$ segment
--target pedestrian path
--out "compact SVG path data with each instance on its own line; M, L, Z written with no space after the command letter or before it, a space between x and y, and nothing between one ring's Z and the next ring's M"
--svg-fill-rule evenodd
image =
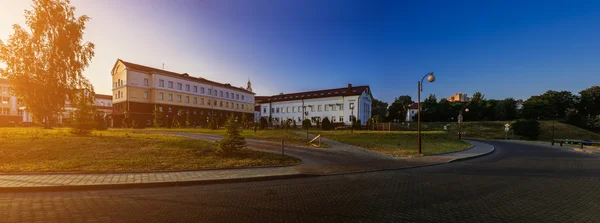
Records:
M424 156L396 158L384 155L327 139L322 139L332 147L330 148L316 148L292 146L285 146L286 155L297 157L304 161L299 165L284 167L264 167L229 169L159 172L133 173L77 174L0 174L0 192L18 188L70 188L82 186L103 188L103 186L124 187L157 184L164 185L189 183L257 180L264 179L301 177L309 175L313 176L384 170L409 168L441 164L463 159L484 155L493 152L494 147L481 142L469 141L474 147L467 150L433 156ZM247 140L249 148L269 152L280 153L281 146L279 144L255 140ZM170 133L169 134L204 140L218 140L219 136L191 133Z

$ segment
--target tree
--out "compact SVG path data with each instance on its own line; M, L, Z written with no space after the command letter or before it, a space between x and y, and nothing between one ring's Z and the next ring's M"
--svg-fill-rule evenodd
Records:
M241 119L242 129L245 129L243 130L247 129L248 125L248 119L246 114L242 114Z
M185 124L187 127L190 127L192 124L190 116L190 112L188 111L186 111Z
M325 117L322 121L322 129L325 130L329 130L333 129L333 125L332 124L328 118L329 117Z
M484 119L485 115L485 105L486 107L485 95L480 92L475 92L467 104L467 108L469 109L469 112L463 112L463 113L465 120L474 121L479 121Z
M534 140L538 138L540 134L540 124L538 121L534 120L525 120L523 121L518 121L514 123L512 127L515 135L516 134L517 135L526 137L532 140Z
M438 105L436 96L434 94L430 94L424 101L422 104L421 116L421 120L424 121L437 121L437 113L438 115L437 107Z
M218 142L219 147L215 150L218 154L229 155L245 148L246 148L246 144L245 139L241 136L240 132L241 132L239 124L236 122L235 117L232 115L228 117L228 118L225 124L226 132L225 137Z
M297 128L297 124L295 119L291 120L293 121L292 124L293 128L296 129Z
M588 88L579 92L580 96L580 100L577 104L577 108L579 111L579 113L585 116L589 115L590 116L595 116L600 115L600 86L594 86L589 88Z
M214 119L216 119L213 115L209 116L209 120L207 124L207 127L212 130L216 130L217 128L216 120Z
M311 121L308 119L304 119L302 122L302 126L305 130L306 129L311 127Z
M372 116L386 117L388 110L388 103L375 99L374 98L371 104L372 106Z
M550 110L550 105L548 101L541 98L542 97L536 96L532 96L530 99L526 100L523 104L523 114L524 118L531 119L543 119L550 116L553 116L551 111Z
M156 106L153 112L153 124L155 128L159 128L161 125L161 121L163 118L163 112L158 109Z
M402 95L394 100L394 102L389 106L387 116L387 120L391 121L396 120L405 120L407 109L413 102L410 96L406 95Z
M260 120L260 129L263 130L268 126L268 122L266 118L265 117L261 117Z
M568 91L561 91L559 92L557 91L550 90L539 96L540 99L548 101L550 107L548 113L553 117L558 117L565 118L568 109L574 108L578 99L575 95Z
M8 79L17 98L36 118L45 120L45 128L50 128L50 120L60 115L64 108L67 100L74 97L78 90L82 90L93 95L93 90L88 80L83 76L83 72L94 55L94 44L83 40L85 24L90 18L85 15L75 18L75 8L66 0L33 0L33 9L25 11L26 23L29 29L27 30L17 24L13 25L14 32L5 43L0 40L0 61L7 66L0 70L0 75Z
M94 97L90 92L86 92L80 91L79 93L75 94L71 98L71 103L75 106L76 110L73 113L73 126L72 133L80 135L85 135L89 134L95 125L94 120L95 110L93 106L94 101Z

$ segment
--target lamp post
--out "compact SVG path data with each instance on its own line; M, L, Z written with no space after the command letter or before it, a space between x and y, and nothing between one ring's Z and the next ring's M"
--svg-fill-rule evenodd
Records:
M462 132L463 114L462 116L463 112L463 110L462 108L459 112L458 120L459 130L458 135L459 133L459 140L461 140ZM469 112L469 109L467 108L464 109L465 112Z
M350 119L351 123L351 133L353 133L354 116L353 114L354 104L355 103L350 103L351 115L350 117L351 121Z
M421 105L420 94L422 90L422 83L424 80L426 76L428 81L429 82L433 82L435 81L435 77L433 72L430 72L423 76L422 80L418 82L418 113L417 111L418 119L418 154L420 155L422 154L421 149L421 127L420 129L421 123L420 124L421 116L420 118Z

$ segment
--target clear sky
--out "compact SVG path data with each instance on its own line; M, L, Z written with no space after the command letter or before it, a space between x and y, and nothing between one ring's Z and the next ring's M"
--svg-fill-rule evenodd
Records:
M319 89L343 87L350 83L357 85L370 85L375 98L390 102L399 95L410 95L416 100L417 81L427 72L434 71L437 77L436 82L424 84L424 95L432 93L441 98L461 92L471 95L476 91L481 91L489 98L499 99L509 97L525 99L550 89L576 92L600 83L600 1L410 1L236 0L96 0L72 0L78 14L86 14L92 18L87 27L85 39L96 44L96 55L85 74L93 83L98 93L110 94L110 71L117 58L158 68L164 63L165 69L241 86L250 78L257 96ZM26 0L0 0L0 39L7 39L14 23L24 23L23 10L30 8L31 2Z

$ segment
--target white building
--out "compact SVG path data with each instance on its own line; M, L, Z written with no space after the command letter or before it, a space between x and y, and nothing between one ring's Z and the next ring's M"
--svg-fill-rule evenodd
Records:
M283 94L266 97L259 102L261 115L262 117L271 118L273 123L278 123L282 120L286 120L290 119L295 120L300 125L301 120L308 119L315 123L322 120L326 117L333 123L342 123L346 125L351 125L351 115L361 122L361 125L366 125L367 121L371 116L371 104L373 98L369 86L359 86L353 87L350 83L346 88L341 88L315 91Z
M407 109L405 121L413 121L413 117L417 115L418 109L418 105L417 103L413 103L409 105Z

